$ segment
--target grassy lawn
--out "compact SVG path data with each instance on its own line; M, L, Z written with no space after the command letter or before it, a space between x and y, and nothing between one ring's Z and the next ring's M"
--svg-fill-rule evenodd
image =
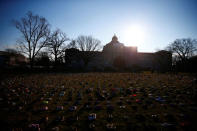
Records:
M0 91L0 103L1 109L0 113L2 126L1 125L2 130L38 130L39 127L42 130L100 130L163 130L196 130L195 120L197 122L197 106L196 101L197 85L192 76L181 74L177 75L173 74L139 73L84 73L80 74L42 74L20 75L5 79L1 82Z

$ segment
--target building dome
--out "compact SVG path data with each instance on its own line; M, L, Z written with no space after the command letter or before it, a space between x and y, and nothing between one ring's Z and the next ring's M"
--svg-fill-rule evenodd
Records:
M103 47L103 52L119 52L124 48L124 44L120 43L118 40L117 36L114 34L113 38L112 36L112 41L107 44Z
M112 36L112 41L114 42L118 42L118 39L116 35L114 34L113 38Z

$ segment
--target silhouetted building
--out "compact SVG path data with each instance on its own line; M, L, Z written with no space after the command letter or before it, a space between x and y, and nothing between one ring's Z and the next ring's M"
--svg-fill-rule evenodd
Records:
M80 65L81 68L85 68L90 70L95 69L103 70L107 68L120 69L131 69L129 70L136 69L144 69L162 71L168 71L171 69L172 61L172 55L170 52L166 51L161 51L153 53L150 53L138 52L137 47L131 46L124 46L124 44L119 42L117 36L114 35L112 38L112 41L106 44L101 52L95 51L80 51L76 49L67 49L65 52L65 60L67 64L71 67L75 67Z
M1 67L12 66L17 66L23 64L28 62L26 61L28 61L26 57L20 54L17 54L4 51L0 51L0 65Z

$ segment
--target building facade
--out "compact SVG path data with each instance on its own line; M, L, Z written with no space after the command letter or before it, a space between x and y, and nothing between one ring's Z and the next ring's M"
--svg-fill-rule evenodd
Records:
M7 52L5 51L0 51L0 67L15 66L19 66L24 64L28 62L27 58L24 56L20 54Z
M97 69L104 70L105 68L124 69L131 69L131 70L136 68L154 70L163 71L167 71L171 70L172 60L172 55L170 52L166 51L159 51L154 53L150 53L138 52L137 47L131 46L126 46L122 43L119 42L117 36L113 35L111 42L107 43L103 48L102 52L96 51L80 51L76 49L69 49L65 51L65 60L70 67L73 67L77 65L81 67L81 68L85 67L90 70L93 69Z

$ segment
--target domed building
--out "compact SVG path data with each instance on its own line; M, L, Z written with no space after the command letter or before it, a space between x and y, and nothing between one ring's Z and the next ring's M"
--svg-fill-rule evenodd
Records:
M112 38L111 42L107 43L103 48L103 56L105 60L105 64L106 63L113 65L114 64L114 60L117 58L121 59L121 61L126 61L127 62L125 66L128 66L132 64L133 62L133 65L136 61L127 61L129 59L129 58L136 57L137 51L137 47L131 46L133 47L124 46L124 44L119 42L118 39L118 38L115 34Z
M124 48L124 44L119 42L117 37L115 34L112 38L111 42L107 43L103 48L103 52L105 52L105 53L113 51L114 52L119 52L121 48L122 50Z
M155 52L156 53L139 52L137 51L137 47L133 46L126 46L118 41L118 38L115 34L112 38L111 42L107 43L103 48L102 52L96 51L78 51L77 53L77 60L74 61L83 61L87 64L85 64L86 68L90 69L104 69L107 67L119 69L121 68L123 69L127 68L131 69L137 66L138 67L142 69L159 70L163 69L163 65L165 65L165 71L170 70L172 61L172 54L169 52L165 51ZM71 55L71 60L75 59L76 55L74 53L72 58L72 56ZM65 52L68 56L70 56L69 54ZM66 58L65 56L65 60L66 62ZM160 64L163 63L162 65ZM69 65L72 66L74 65Z

